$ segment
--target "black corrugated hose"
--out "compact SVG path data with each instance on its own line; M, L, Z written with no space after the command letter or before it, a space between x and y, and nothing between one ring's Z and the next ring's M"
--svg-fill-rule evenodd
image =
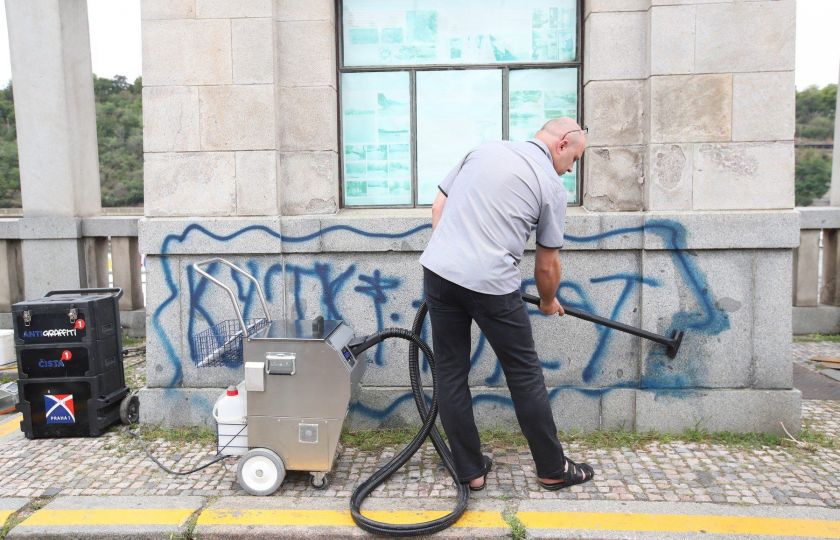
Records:
M423 322L427 313L427 307L424 301L418 309L411 331L401 328L386 329L366 338L357 347L351 347L356 354L386 339L399 338L409 341L409 371L413 395L416 406L423 423L421 429L409 444L388 463L357 487L351 498L351 513L354 521L362 529L370 533L388 536L418 536L432 534L448 528L456 522L466 510L469 499L468 485L459 483L457 477L451 452L435 426L438 409L436 371L433 352L428 345L420 338ZM421 447L428 436L456 484L458 491L458 500L455 509L445 516L434 520L413 524L391 524L376 521L361 515L361 505L366 497L408 461ZM420 376L418 348L422 350L428 360L433 382L431 407L427 407Z

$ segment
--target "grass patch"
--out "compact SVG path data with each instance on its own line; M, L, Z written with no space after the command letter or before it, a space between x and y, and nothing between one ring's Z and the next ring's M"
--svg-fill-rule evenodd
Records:
M815 431L806 424L796 437L799 441L824 448L833 449L838 448L840 444L837 439L829 436L823 432Z
M217 437L215 431L205 427L200 427L194 426L170 429L146 424L141 424L132 430L139 438L145 442L162 441L174 443L198 443L208 445L214 445L217 441ZM122 436L129 437L128 433L120 432Z
M180 533L171 533L168 540L195 540L194 531L203 508L200 508L193 513L185 525L184 531Z
M39 497L32 500L26 505L10 516L0 531L0 540L5 539L11 530L25 520L30 516L48 504L54 497Z
M122 339L123 347L134 347L140 345L145 345L145 338L137 338L124 335Z
M840 334L824 334L814 333L816 334L798 335L793 337L794 342L827 342L840 343Z
M341 436L341 442L346 446L352 447L364 451L370 451L382 448L386 446L391 446L404 445L410 442L417 432L417 430L410 428L399 428L395 429L366 430L362 431L344 431Z
M4 384L9 382L13 382L18 380L17 374L13 375L5 373L1 373L3 374L0 374L0 384Z
M681 440L688 442L723 445L744 448L759 448L767 446L781 446L783 443L783 437L774 434L756 433L706 432L708 431L697 429L694 429L685 431L680 437Z
M607 431L588 432L572 431L559 433L559 439L564 445L573 442L582 446L596 449L643 448L652 444L665 444L681 442L716 445L742 449L758 449L764 447L773 447L792 446L791 442L784 437L775 434L749 433L711 432L699 428L687 430L680 434L671 434L655 432ZM409 443L416 433L415 429L401 428L365 431L343 432L341 441L346 445L365 451L380 449L385 446L401 446ZM522 433L496 429L482 431L480 435L483 444L494 447L509 446L527 448L527 443ZM806 425L797 437L798 440L820 447L835 448L838 444L834 439L823 433L809 429Z
M520 431L509 431L498 429L490 429L480 431L480 437L483 443L494 446L513 446L522 447L527 446L527 441Z
M524 540L527 536L527 530L523 522L517 517L515 512L503 512L503 519L509 524L511 531L511 538L514 540Z

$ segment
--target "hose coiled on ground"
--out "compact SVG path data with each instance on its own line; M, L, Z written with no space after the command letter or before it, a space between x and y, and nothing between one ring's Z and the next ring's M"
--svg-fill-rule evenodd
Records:
M420 337L423 325L428 309L424 301L417 310L411 331L401 328L393 328L385 329L365 339L362 346L353 350L356 354L386 339L397 338L409 341L409 373L414 401L422 421L422 427L409 444L384 466L356 488L351 498L351 514L354 521L360 528L370 533L389 536L418 536L432 534L448 528L456 522L466 510L469 498L468 484L459 484L451 452L435 426L438 409L436 370L434 356L432 350ZM431 437L433 445L456 484L458 491L458 500L455 509L445 516L430 521L413 524L388 524L369 519L361 514L361 506L365 498L402 466L419 450L427 437ZM420 348L427 357L432 377L432 392L431 407L427 405L420 376L419 357Z

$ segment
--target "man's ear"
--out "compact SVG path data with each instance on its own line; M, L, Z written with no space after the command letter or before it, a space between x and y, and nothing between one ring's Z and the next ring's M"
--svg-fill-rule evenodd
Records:
M563 139L557 142L557 151L558 153L562 150L568 146L569 141L567 139Z

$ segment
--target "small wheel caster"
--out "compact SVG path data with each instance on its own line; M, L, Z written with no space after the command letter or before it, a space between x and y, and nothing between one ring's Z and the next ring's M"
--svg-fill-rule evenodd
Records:
M257 448L249 451L240 459L237 471L237 479L239 484L244 490L253 495L262 496L270 495L278 489L284 480L286 472L282 459L274 452L265 448Z
M121 401L119 410L121 422L126 425L136 424L139 420L139 399L136 393L130 393Z
M314 488L318 490L325 490L330 484L330 480L326 473L322 472L313 472L309 474L311 474L310 485Z

